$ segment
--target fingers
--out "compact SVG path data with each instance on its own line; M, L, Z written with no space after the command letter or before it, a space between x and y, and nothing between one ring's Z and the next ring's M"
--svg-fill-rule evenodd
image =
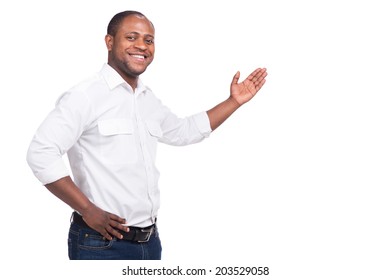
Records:
M112 240L114 236L119 239L123 238L122 234L118 230L129 232L129 227L123 225L126 221L125 219L118 216L114 214L104 211L97 207L93 207L92 210L88 211L83 217L84 221L92 228L99 232L105 239Z
M106 229L107 234L106 235L110 237L106 237L107 239L112 240L112 237L117 237L115 238L122 239L123 237L123 235L116 230L110 226Z
M118 229L122 231L129 232L129 228L113 220L110 220L109 224L104 227L99 231L106 239L111 240L115 237L119 239L123 239L123 235L118 231Z
M267 75L267 69L265 68L259 68L254 71L248 76L248 79L254 82L262 79L266 77Z
M121 239L123 238L123 235L118 231L115 229L119 229L126 232L129 232L129 228L123 225L116 222L111 222L108 226L99 231L101 235L103 235L106 239L110 240L114 237Z
M110 213L107 212L108 216L109 219L108 224L105 228L107 232L108 232L110 236L113 236L119 239L123 239L123 235L119 232L116 230L126 231L124 232L129 232L129 227L122 225L126 222L125 219L118 216L114 214Z
M107 212L106 212L108 215L109 219L117 222L121 224L123 224L127 221L125 219L118 216L114 214Z
M104 238L108 240L112 240L114 238L104 229L101 231L98 232L103 235Z
M256 90L258 90L263 86L266 81L265 78L267 75L267 69L265 68L258 68L247 77L248 81L252 82L255 87Z
M245 82L249 82L253 83L253 84L257 90L260 89L265 82L265 78L267 75L267 69L265 68L257 68L247 77ZM233 78L232 83L232 85L237 84L240 76L240 72L237 72Z
M119 239L121 239L124 237L119 232L109 225L105 226L97 227L93 228L100 233L104 238L108 240L112 240L114 236L115 237Z
M114 228L119 229L123 231L127 232L129 231L129 227L122 225L127 222L126 221L125 219L118 216L114 214L108 212L110 220L110 225Z

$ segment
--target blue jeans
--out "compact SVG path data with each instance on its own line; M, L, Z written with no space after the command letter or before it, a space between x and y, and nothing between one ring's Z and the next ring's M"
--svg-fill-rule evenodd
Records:
M111 241L104 239L102 235L96 231L92 229L80 226L74 223L72 223L69 230L68 247L69 260L160 260L162 248L158 233L157 226L155 231L148 242L142 243L135 242L114 238Z

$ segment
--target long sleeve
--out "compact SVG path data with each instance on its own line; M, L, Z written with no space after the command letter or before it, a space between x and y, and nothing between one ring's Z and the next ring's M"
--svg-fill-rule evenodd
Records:
M161 124L162 128L163 136L160 142L172 145L179 146L187 145L200 142L205 138L208 137L211 132L210 123L206 112L202 112L185 118L179 118L172 114L169 114L167 118Z
M47 184L69 175L69 171L64 163L62 157L74 144L83 132L88 122L91 111L88 100L85 94L78 92L67 92L58 99L55 109L50 113L39 127L32 140L28 149L27 156L27 161L34 174L43 185Z

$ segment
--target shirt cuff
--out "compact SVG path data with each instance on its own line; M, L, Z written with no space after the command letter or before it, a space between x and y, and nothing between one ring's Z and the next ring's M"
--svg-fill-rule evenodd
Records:
M62 159L63 158L59 159L53 164L44 170L36 173L35 175L42 184L45 185L56 181L67 176L69 176L69 172Z
M212 131L211 128L209 119L207 114L205 111L192 116L197 127L200 132L204 137L208 137Z

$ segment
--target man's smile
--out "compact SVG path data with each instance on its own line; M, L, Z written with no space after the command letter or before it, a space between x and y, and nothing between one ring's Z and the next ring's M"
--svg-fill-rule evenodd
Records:
M141 61L139 62L143 61L142 62L146 60L148 56L143 54L131 54L129 55L137 61Z

